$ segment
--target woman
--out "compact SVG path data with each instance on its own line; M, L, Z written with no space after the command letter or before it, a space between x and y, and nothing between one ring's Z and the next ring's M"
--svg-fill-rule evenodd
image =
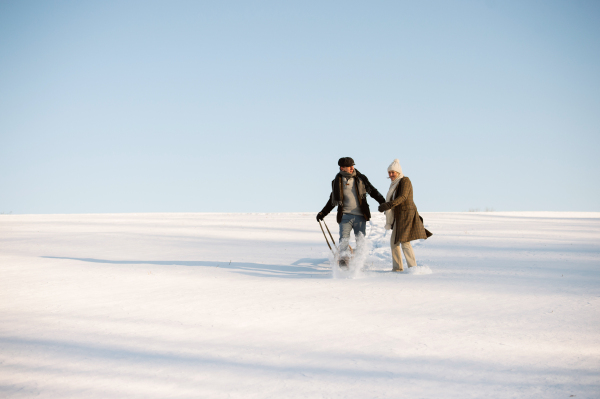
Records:
M400 245L404 254L408 267L413 267L417 265L415 257L410 241L418 239L426 239L433 234L424 228L423 221L419 215L415 204L413 201L413 191L411 182L409 178L404 176L398 159L395 159L387 169L389 177L392 181L386 197L386 202L380 205L378 209L381 212L385 212L386 218L385 230L393 229L390 242L393 261L393 271L399 272L404 270L403 266Z

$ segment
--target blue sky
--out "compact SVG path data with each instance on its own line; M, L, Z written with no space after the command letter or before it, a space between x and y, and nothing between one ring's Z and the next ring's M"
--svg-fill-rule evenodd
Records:
M272 212L319 211L326 202L339 157L352 156L357 166L384 195L387 191L386 167L397 157L414 184L416 204L421 211L459 211L490 207L498 211L600 211L599 165L600 131L600 1L253 2L49 1L0 1L0 212L31 213L180 212Z

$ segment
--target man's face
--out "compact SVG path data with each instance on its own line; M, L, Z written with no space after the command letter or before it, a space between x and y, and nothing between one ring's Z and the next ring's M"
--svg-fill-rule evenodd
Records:
M351 166L347 167L340 167L340 170L343 171L350 173L353 173L354 171L354 166Z

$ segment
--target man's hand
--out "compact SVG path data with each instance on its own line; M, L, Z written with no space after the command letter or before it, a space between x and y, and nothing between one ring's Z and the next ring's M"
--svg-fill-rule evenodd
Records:
M383 212L392 208L391 203L392 202L386 202L382 204L378 207L379 212Z
M323 212L319 212L316 217L317 221L319 222L324 219L324 217L322 213Z

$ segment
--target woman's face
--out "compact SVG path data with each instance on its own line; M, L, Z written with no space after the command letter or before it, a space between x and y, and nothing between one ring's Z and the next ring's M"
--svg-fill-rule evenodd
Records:
M396 180L399 175L399 173L395 171L388 171L389 178L393 181Z

